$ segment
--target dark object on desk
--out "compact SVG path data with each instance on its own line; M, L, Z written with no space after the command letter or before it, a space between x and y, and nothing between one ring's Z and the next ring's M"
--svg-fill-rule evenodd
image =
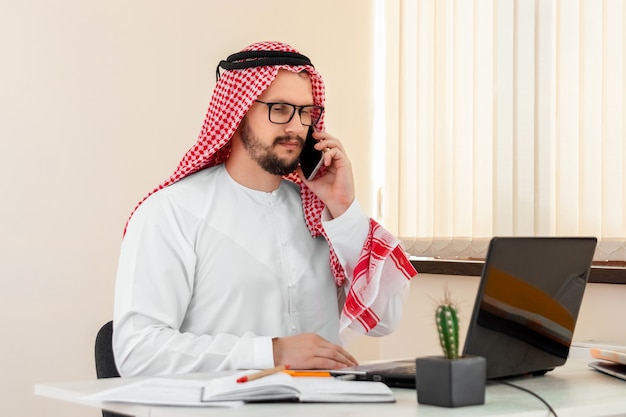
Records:
M466 356L455 359L448 359L441 356L416 358L416 382L417 400L420 404L424 404L447 407L458 407L484 404L485 400L486 370L486 361L484 357L474 356Z
M96 336L95 343L95 363L97 379L106 378L121 377L116 367L114 357L112 345L113 326L113 322L109 321L101 327ZM103 417L126 417L127 415L120 414L102 410Z
M588 364L588 366L595 370L612 376L626 381L626 365L619 363L612 362L608 361L595 361Z
M462 355L481 356L487 358L487 379L504 378L522 375L541 375L565 363L567 358L596 246L596 237L494 237L490 243ZM357 379L381 381L393 387L415 388L415 364L413 359L405 362L398 361L347 368L330 372L334 375L355 374Z
M391 387L400 388L415 388L416 373L415 364L415 359L410 359L406 360L388 361L383 362L360 365L330 371L331 375L338 377L354 376L355 379L361 381L375 381L382 382Z

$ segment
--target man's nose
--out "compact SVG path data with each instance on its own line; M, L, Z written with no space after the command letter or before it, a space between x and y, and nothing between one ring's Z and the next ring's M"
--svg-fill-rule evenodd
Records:
M308 127L303 124L302 124L299 111L296 110L291 120L286 124L285 125L285 131L290 133L299 134L306 130L307 128Z

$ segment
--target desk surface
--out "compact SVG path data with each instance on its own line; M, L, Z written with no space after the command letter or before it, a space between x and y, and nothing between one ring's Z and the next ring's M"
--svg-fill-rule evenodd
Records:
M545 404L530 394L506 385L491 383L487 386L485 405L454 408L446 408L422 405L417 403L415 390L403 389L393 389L397 403L363 404L343 404L339 403L319 404L277 403L248 404L235 408L205 408L162 406L91 402L84 401L81 397L109 388L126 384L137 379L112 378L99 380L40 384L35 385L35 393L39 395L141 417L187 417L200 416L229 417L234 416L273 417L279 414L295 415L299 417L372 417L391 416L395 417L410 416L510 416L525 417L550 415ZM602 374L587 367L588 359L569 359L567 364L541 377L518 378L509 382L531 390L546 400L557 412L559 417L581 417L626 415L626 381Z

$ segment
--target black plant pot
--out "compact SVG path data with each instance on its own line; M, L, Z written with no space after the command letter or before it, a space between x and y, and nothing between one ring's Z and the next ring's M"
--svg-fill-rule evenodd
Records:
M455 407L484 404L485 400L486 368L486 358L478 356L466 356L453 360L447 359L441 356L416 358L416 381L417 399L420 404L424 404L448 407Z

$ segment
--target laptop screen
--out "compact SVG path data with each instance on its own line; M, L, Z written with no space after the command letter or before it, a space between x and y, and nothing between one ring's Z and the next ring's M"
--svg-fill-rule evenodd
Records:
M564 364L567 358L596 245L596 238L554 238L496 237L491 240L475 305L465 341L464 354L487 357L487 378L495 378L526 374L540 374Z

